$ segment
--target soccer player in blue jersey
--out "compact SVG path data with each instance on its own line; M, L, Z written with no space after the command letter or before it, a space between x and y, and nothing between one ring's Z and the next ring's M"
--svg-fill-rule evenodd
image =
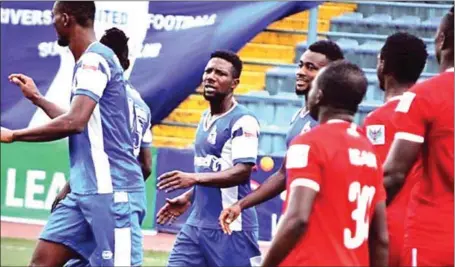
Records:
M35 104L43 108L50 117L55 117L50 122L38 127L16 130L2 129L1 142L21 141L26 142L43 142L69 137L70 167L70 185L71 191L59 204L52 213L41 235L31 261L31 266L61 266L71 259L80 257L89 261L91 266L129 266L142 264L142 240L138 239L142 219L145 213L145 192L143 175L134 153L130 124L127 91L122 66L112 50L97 41L94 29L95 5L93 1L81 2L56 2L53 9L54 23L58 36L59 45L68 46L75 59L74 71L70 110L65 112L54 104L42 98L37 99ZM36 87L32 79L22 74L13 74L8 78L20 87Z
M162 190L171 191L182 188L192 188L178 197L168 201L158 214L158 223L164 223L181 214L192 204L193 208L191 213L185 224L179 233L169 258L168 266L250 266L260 260L260 252L258 244L258 224L256 210L252 208L243 210L239 218L232 226L233 235L225 235L218 222L218 217L222 209L229 206L251 192L250 183L250 176L252 169L256 162L258 151L258 139L260 132L259 123L250 111L235 101L232 93L239 83L239 79L242 69L242 62L236 54L229 51L217 51L211 54L211 58L207 64L203 75L204 97L210 104L210 109L204 112L196 132L194 165L196 173L186 173L179 171L172 171L161 175L158 179L158 188Z
M296 86L295 91L297 95L305 97L305 103L307 103L308 93L312 82L318 73L320 69L334 61L344 59L343 53L337 44L329 40L319 40L309 46L307 50L302 55L299 62L299 68L296 74ZM220 223L223 229L227 234L231 232L229 225L235 221L243 210L255 206L275 197L286 189L286 178L285 159L279 170L272 175L261 185L253 192L235 203L230 207L223 210L219 217ZM309 131L319 123L311 117L305 104L292 118L286 138L286 146L288 147L294 137L300 134Z

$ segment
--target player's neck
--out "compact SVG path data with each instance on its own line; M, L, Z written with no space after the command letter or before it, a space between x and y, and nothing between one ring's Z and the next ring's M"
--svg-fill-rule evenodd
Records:
M448 56L444 56L441 58L440 69L439 67L440 73L441 73L446 71L447 69L455 67L454 66L453 52L452 55Z
M385 99L386 103L390 98L401 95L414 85L414 83L400 83L393 79L391 79L385 81L385 85L384 87L386 88L385 93Z
M72 36L75 36L74 40L70 40L69 48L73 55L75 60L76 63L82 55L90 45L91 44L96 41L96 36L93 28L87 28L89 29L81 28L76 28L77 33Z
M210 102L210 111L211 115L220 115L225 113L231 109L234 104L234 102L232 98L232 96L227 96L220 102Z
M327 121L332 120L342 120L348 122L353 122L354 120L354 116L347 111L345 110L328 107L321 107L319 113L318 120L320 124L326 123Z

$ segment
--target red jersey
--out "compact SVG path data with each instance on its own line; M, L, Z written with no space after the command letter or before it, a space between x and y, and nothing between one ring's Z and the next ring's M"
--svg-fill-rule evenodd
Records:
M405 247L421 248L444 252L451 252L451 262L446 263L453 265L454 222L454 118L454 74L451 70L416 85L408 92L404 93L396 109L394 121L398 129L394 139L402 139L414 142L423 143L422 155L423 163L422 177L416 190L411 197L406 225Z
M307 230L280 266L369 266L368 236L370 221L377 203L385 200L385 191L383 187L382 170L380 163L377 159L372 146L362 131L355 124L339 120L332 120L324 124L317 126L311 131L296 137L291 144L286 155L287 181L287 189L288 195L294 186L306 186L318 192L313 204Z
M389 233L389 266L399 266L400 255L403 247L404 237L404 226L411 192L414 187L421 176L422 168L421 156L408 174L403 187L387 208L387 221ZM387 101L384 105L371 112L365 119L364 124L364 130L374 147L378 159L384 163L397 130L392 120L396 107L400 100L400 96L395 96Z

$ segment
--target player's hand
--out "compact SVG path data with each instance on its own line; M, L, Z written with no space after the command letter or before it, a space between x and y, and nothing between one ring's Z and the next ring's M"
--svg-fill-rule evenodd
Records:
M194 174L190 173L187 173L179 171L173 171L162 174L159 178L158 176L158 183L157 185L159 190L165 190L166 193L171 192L175 190L180 189L191 187L197 183L197 180Z
M40 93L35 84L32 78L22 74L12 74L8 77L10 81L18 86L19 86L24 96L28 99L33 102L42 97L41 93Z
M233 233L229 226L232 222L236 220L241 213L241 209L240 205L236 204L233 205L227 208L222 211L219 217L219 222L221 226L224 233L229 235Z
M170 199L166 198L166 204L161 208L157 214L157 223L160 224L166 224L167 222L170 224L173 222L191 206L191 202L187 199L183 197L175 197L177 198Z
M1 143L12 143L14 140L14 132L12 130L2 127L0 127L0 139Z

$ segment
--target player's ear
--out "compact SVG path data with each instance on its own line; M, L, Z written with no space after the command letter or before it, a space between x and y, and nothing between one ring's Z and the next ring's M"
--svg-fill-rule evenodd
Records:
M64 27L68 27L70 24L70 17L67 13L63 13L62 16L62 24Z
M238 78L234 78L231 84L231 90L235 90L236 88L239 84L240 83L240 79Z

